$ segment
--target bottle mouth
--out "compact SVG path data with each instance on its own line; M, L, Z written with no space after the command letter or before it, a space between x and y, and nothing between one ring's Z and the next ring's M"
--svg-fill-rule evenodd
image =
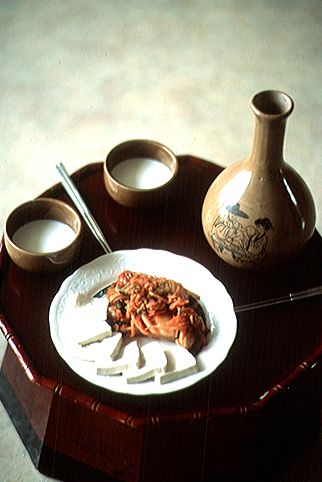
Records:
M286 117L290 115L294 107L294 103L292 99L286 94L280 91L274 90L269 90L258 93L254 96L251 101L251 107L254 113L258 116L265 119L281 119Z

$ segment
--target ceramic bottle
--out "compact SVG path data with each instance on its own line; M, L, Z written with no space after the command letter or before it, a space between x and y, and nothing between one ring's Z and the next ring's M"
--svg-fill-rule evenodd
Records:
M251 108L255 117L253 141L251 152L247 159L237 162L223 170L210 187L205 197L202 210L202 221L204 233L210 245L223 260L238 268L254 269L285 261L298 254L314 232L316 216L313 199L308 187L300 176L283 158L283 149L286 121L294 107L293 100L283 92L271 90L258 93L251 99Z

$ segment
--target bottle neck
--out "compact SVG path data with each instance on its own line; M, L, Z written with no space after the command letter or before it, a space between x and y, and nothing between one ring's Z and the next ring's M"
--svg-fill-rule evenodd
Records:
M286 120L293 110L294 104L292 99L286 94L280 91L269 90L261 92L255 95L251 101L251 108L255 116L255 124L252 151L249 160L254 168L258 170L271 171L281 168L284 163L283 156L283 149Z
M279 119L269 120L256 117L254 130L253 143L251 153L249 160L252 163L253 167L261 170L268 171L279 169L284 164L283 153L283 149L286 123L286 119Z

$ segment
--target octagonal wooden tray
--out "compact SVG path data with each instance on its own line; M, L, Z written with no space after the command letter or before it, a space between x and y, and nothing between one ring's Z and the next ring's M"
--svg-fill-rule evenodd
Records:
M49 335L48 308L62 281L78 267L102 254L100 247L86 230L80 255L66 270L55 274L35 274L24 272L14 265L1 244L0 313L0 327L8 343L0 375L0 397L35 465L40 471L63 480L98 480L131 482L236 480L263 480L292 453L310 443L318 431L321 402L322 308L321 296L238 314L238 333L234 344L226 360L213 374L192 387L166 396L152 396L138 397L111 392L90 384L75 374L57 354ZM317 231L299 257L290 263L268 271L253 273L236 270L221 261L206 242L201 225L201 206L208 187L221 170L217 165L191 156L179 156L179 173L174 186L161 208L132 210L117 205L104 190L102 162L87 165L73 175L73 179L108 239L113 250L144 247L164 249L190 257L204 265L226 286L236 305L241 305L288 294L321 285L322 240ZM58 183L43 194L70 202Z

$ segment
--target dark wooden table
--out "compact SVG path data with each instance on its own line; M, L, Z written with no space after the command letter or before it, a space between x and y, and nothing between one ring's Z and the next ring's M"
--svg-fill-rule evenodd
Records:
M192 387L169 395L139 397L115 393L95 386L76 375L58 355L50 338L48 322L49 306L62 281L78 267L102 254L101 248L86 230L80 254L68 268L56 274L34 274L22 271L11 262L2 243L1 249L0 326L8 343L0 374L0 397L35 465L41 472L63 480L154 482L265 480L287 460L312 442L319 432L321 407L322 343L322 300L317 297L238 314L238 330L236 339L226 360L213 374ZM73 179L108 239L113 250L144 247L164 249L190 257L204 265L226 286L236 306L275 297L322 285L322 239L316 231L301 255L290 263L262 272L239 271L222 262L211 249L204 237L201 222L201 206L208 187L222 169L214 164L189 156L179 156L179 174L171 192L160 208L132 210L119 206L107 194L103 184L102 163L89 164L73 175ZM59 183L43 194L70 202Z

